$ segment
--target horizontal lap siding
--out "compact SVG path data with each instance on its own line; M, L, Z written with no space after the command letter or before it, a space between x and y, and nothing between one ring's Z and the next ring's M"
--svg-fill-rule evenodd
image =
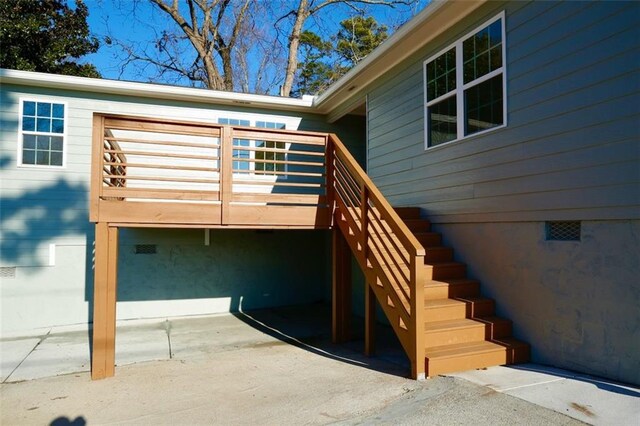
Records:
M93 226L89 221L89 194L91 162L92 115L96 112L208 122L217 122L219 117L238 117L254 120L285 122L289 129L336 132L361 160L365 159L362 152L364 129L364 120L357 117L347 116L334 125L328 124L323 116L238 107L155 100L142 98L94 94L3 84L0 99L0 176L2 183L0 187L1 207L0 232L1 266L46 266L49 261L49 244L63 245L68 244L85 245L93 240ZM20 98L31 98L46 101L62 101L66 103L66 168L18 168L16 164Z
M392 203L398 205L420 205L436 222L574 219L620 219L640 217L640 77L640 8L636 3L515 2L502 5L494 3L481 9L399 67L395 75L383 81L369 93L369 119L368 159L369 173ZM504 9L506 11L508 124L506 128L425 151L422 62Z

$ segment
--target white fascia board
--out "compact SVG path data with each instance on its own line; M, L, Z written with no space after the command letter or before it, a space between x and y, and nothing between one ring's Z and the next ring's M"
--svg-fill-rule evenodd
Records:
M363 60L316 98L314 104L318 112L329 115L341 105L355 96L365 96L361 91L378 78L441 34L487 1L483 0L464 1L444 0L434 0L411 20L404 25Z
M313 97L305 97L301 99L221 91L165 85L91 78L5 69L0 69L0 83L21 85L97 93L183 101L216 104L240 105L264 108L268 109L313 112Z

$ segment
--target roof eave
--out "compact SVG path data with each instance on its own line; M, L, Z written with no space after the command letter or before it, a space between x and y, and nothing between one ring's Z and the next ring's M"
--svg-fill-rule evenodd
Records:
M58 89L117 95L134 96L149 98L216 104L259 107L278 110L313 112L313 97L298 99L273 96L230 92L193 88L155 84L59 75L6 69L0 69L0 83L44 87Z
M330 114L343 104L349 101L355 96L362 96L363 90L383 74L407 58L488 0L458 1L434 0L415 17L404 25L387 40L314 100L314 105L319 113Z

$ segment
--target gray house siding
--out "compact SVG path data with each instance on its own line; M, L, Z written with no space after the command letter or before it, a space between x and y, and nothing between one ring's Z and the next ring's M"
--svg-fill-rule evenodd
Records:
M513 319L515 335L531 343L534 361L640 384L640 284L636 278L640 272L640 54L640 6L635 2L533 2L488 2L368 88L368 173L394 205L420 206L444 236L445 244L455 246L457 259L468 263L470 274L481 281L483 293L498 300L499 313ZM425 150L423 62L504 10L506 33L507 127ZM554 220L582 220L581 242L546 241L545 222Z
M640 103L639 55L638 5L631 2L615 3L562 3L550 2L522 4L516 2L503 5L491 4L422 51L395 73L393 78L380 84L369 92L369 119L368 163L370 175L394 204L421 205L435 222L474 221L507 221L521 218L524 211L527 219L613 219L639 216L640 174L637 169ZM505 8L506 11L508 127L424 151L424 122L422 61Z
M2 335L38 328L90 322L93 283L92 262L94 227L89 221L88 207L92 121L93 112L152 116L186 120L216 122L219 117L240 116L254 120L283 121L292 129L336 132L360 160L364 159L364 123L362 118L349 116L331 125L320 115L128 97L3 84L0 96L0 177L1 181L0 260L3 271L14 270L15 277L1 280ZM329 234L322 231L286 231L260 232L245 230L210 230L210 246L204 246L204 230L129 229L121 231L117 319L202 314L317 301L329 295L330 269L328 254ZM65 168L17 168L19 99L23 97L66 103L67 132L66 136L67 160ZM134 254L137 244L155 244L158 252L154 255Z

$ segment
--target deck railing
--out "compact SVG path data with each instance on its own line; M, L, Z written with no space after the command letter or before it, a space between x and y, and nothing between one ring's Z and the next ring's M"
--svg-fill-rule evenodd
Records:
M365 275L366 282L373 290L380 304L396 333L411 362L414 378L418 378L424 374L424 272L424 262L425 250L339 139L334 135L330 135L329 142L330 174L336 208L336 223L340 228Z
M149 226L156 224L192 226L205 225L267 227L329 227L331 214L326 198L326 134L184 122L148 118L96 115L94 119L94 143L91 217L93 221L122 223L131 226ZM132 208L125 208L121 202L143 202Z

